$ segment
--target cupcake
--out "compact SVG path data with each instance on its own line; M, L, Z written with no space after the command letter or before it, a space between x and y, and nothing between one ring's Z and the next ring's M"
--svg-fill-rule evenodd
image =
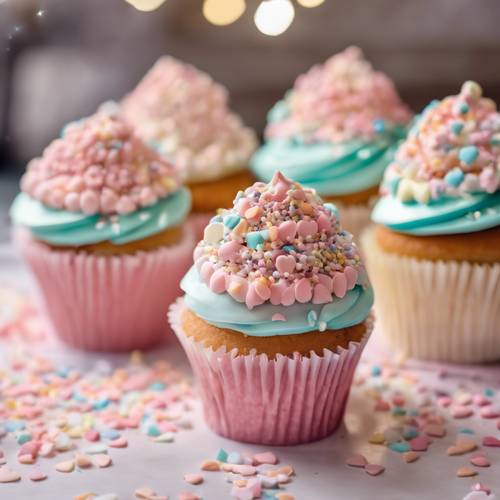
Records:
M67 125L60 138L53 141L45 150L42 156L31 161L21 181L21 192L16 198L11 208L15 239L39 286L43 306L55 331L62 340L72 346L89 350L122 351L149 347L165 337L165 308L179 295L178 282L191 264L189 257L194 239L190 232L184 232L182 224L190 209L190 192L181 186L175 169L142 142L119 116L101 109L95 115Z
M371 207L375 201L384 170L391 161L398 144L405 135L407 126L412 116L411 112L401 101L391 80L384 74L374 70L364 58L361 49L351 47L332 57L323 65L315 66L297 79L293 89L287 92L286 96L273 107L268 116L268 123L265 133L266 142L252 158L251 167L257 178L266 182L270 180L276 170L285 165L282 172L309 188L314 188L325 200L334 202L342 214L343 225L356 236L369 224Z
M372 328L370 313L373 297L357 248L348 232L342 230L335 205L323 202L316 192L290 180L277 172L269 184L259 182L237 194L233 208L221 211L205 228L204 238L194 250L194 265L180 283L185 296L172 305L169 313L171 324L187 354L200 387L205 416L209 426L220 435L240 441L265 444L284 445L303 443L323 438L333 432L341 422L355 367Z
M373 219L378 225L362 236L368 267L376 294L376 315L383 333L392 347L404 355L424 359L465 363L500 360L500 116L493 101L482 97L482 88L476 82L465 82L459 94L432 102L423 112L386 172L382 186L382 197L374 208Z
M249 185L254 179L248 169L249 160L257 146L257 140L254 132L243 124L239 117L229 109L227 89L213 81L210 76L171 57L160 58L135 89L122 101L122 111L127 120L135 127L139 136L168 160L176 164L192 194L192 221L202 237L203 229L217 208L230 205L238 191Z

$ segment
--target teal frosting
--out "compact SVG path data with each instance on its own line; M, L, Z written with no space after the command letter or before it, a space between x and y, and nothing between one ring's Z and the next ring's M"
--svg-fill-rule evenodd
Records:
M130 214L107 217L98 214L92 215L49 208L38 201L31 198L26 193L20 193L15 199L10 211L11 218L15 224L28 228L37 239L56 245L78 246L108 241L118 245L140 240L158 233L168 228L177 226L186 218L191 206L191 200L189 190L182 188L167 197L161 199L153 205L142 208Z
M414 202L408 203L402 202L393 195L388 195L379 200L372 213L372 220L389 228L396 231L421 236L469 233L486 230L500 225L500 191L494 194L480 193L465 195L461 197L443 197L433 201L427 205Z
M370 286L364 287L357 285L341 299L334 296L332 303L318 305L310 303L303 304L297 303L289 307L277 306L267 303L250 310L242 303L237 302L228 293L218 294L213 292L200 280L197 269L193 266L183 279L181 283L181 289L186 293L185 300L186 306L205 321L220 328L226 328L240 332L250 336L271 336L299 334L318 330L321 322L328 329L340 329L364 322L373 304L373 292ZM272 321L273 314L282 314L287 321Z
M339 195L358 192L377 186L381 181L385 168L393 160L395 152L399 143L405 136L405 128L397 127L390 131L377 134L372 142L353 140L340 143L321 142L305 143L298 138L282 139L271 139L256 152L251 161L251 168L257 178L266 182L270 181L274 173L279 170L285 175L310 188L314 188L321 195Z

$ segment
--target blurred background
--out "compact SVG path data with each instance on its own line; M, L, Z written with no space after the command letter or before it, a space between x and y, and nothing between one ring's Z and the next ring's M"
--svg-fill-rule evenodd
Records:
M316 8L305 8L294 0L295 17L289 28L279 36L267 36L258 30L253 16L262 0L247 0L245 13L230 26L214 26L203 15L203 0L166 0L158 10L143 13L122 0L0 0L0 138L0 199L5 203L8 180L17 177L30 157L37 156L67 121L92 113L103 100L120 98L132 88L159 56L166 53L189 62L206 71L230 89L232 107L261 134L267 110L292 84L297 75L351 44L360 45L375 67L385 71L394 79L403 98L417 111L432 98L456 92L464 79L474 78L482 84L487 94L498 101L500 96L500 0L326 0Z

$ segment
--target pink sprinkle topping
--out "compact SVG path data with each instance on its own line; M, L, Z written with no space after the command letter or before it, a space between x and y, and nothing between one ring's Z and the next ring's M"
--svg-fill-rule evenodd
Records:
M204 238L199 244L194 253L196 267L202 280L215 293L228 292L234 300L245 303L249 310L268 301L274 305L290 306L296 302L320 304L331 302L334 296L342 297L357 284L366 285L367 281L359 253L350 233L342 230L335 207L330 204L324 204L313 190L306 189L277 172L269 184L259 182L237 194L233 209L220 211L205 229Z
M465 194L478 192L495 193L500 187L500 115L493 100L482 97L482 89L476 82L468 81L463 84L459 94L447 97L440 101L433 101L426 107L405 141L400 147L393 162L386 171L382 188L383 195L392 192L403 202L415 201L424 204L444 196L461 196Z
M293 89L279 105L285 104L288 114L281 120L271 122L266 129L266 137L286 137L299 136L308 141L324 141L339 142L357 138L372 139L377 133L375 122L383 122L385 130L408 123L412 115L408 107L402 103L392 82L384 73L375 70L364 58L362 51L356 47L349 47L344 51L330 58L322 65L316 65L305 74L298 77Z
M153 204L159 199L167 196L180 187L176 171L173 166L163 160L137 137L130 126L117 114L101 107L97 113L85 119L68 124L63 131L62 137L53 141L45 150L42 157L33 159L29 164L21 182L22 190L38 201L51 208L88 214L123 215Z
M181 169L186 179L191 182L218 178L241 170L247 167L250 157L258 145L254 131L245 127L238 116L231 112L228 105L228 95L225 88L191 65L185 64L171 57L161 57L132 93L123 100L122 107L124 115L136 128L140 137L168 158L173 158L174 163Z

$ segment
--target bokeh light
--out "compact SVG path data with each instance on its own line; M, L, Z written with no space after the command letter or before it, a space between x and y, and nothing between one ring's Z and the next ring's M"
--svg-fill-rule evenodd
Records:
M165 1L166 0L126 0L128 3L132 5L138 10L148 12L146 11L151 11L155 10L161 6Z
M287 30L291 24L295 15L295 11L292 3L288 0L263 0L256 10L254 18L255 23L259 31L264 34L270 36L278 36Z
M318 6L324 3L325 0L297 0L300 5L307 8L313 8Z
M205 0L203 6L203 15L212 24L221 26L230 24L236 21L244 12L246 8L245 0Z

